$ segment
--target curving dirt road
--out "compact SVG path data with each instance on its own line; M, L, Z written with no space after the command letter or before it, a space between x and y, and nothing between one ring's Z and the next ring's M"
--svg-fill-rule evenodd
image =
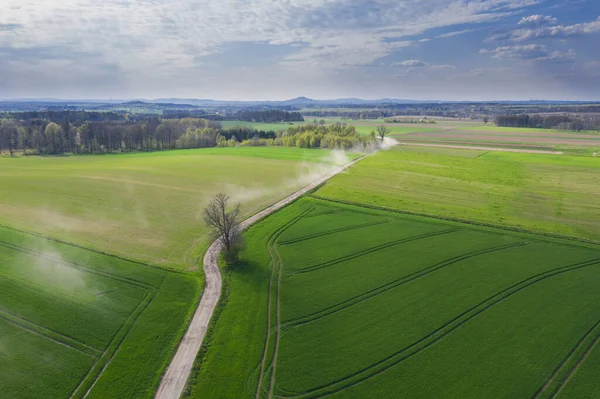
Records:
M209 248L203 259L203 264L206 282L202 298L189 327L183 339L162 380L156 395L155 399L179 399L188 379L196 357L205 336L212 315L221 295L222 280L218 265L218 256L221 250L221 246L216 240ZM338 168L302 189L244 221L241 225L241 229L246 229L251 225L287 205L341 172L347 169L374 152L372 152ZM395 145L392 140L387 145Z

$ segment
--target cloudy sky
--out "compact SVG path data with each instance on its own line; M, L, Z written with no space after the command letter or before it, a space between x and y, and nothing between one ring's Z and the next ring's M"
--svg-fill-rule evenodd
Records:
M300 96L323 99L345 97L458 100L511 99L563 99L600 100L600 0L1 0L0 5L0 98L48 97L61 98L145 98L172 97L244 100L283 99Z

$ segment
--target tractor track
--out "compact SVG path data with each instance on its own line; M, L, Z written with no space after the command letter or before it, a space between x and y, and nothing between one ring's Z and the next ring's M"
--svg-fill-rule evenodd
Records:
M218 264L218 256L222 249L219 242L215 241L209 248L204 257L203 264L206 279L205 286L200 302L187 331L184 336L162 379L159 387L155 396L156 399L176 399L180 398L185 388L196 358L204 340L209 324L222 292L222 278ZM377 152L374 151L341 166L300 190L258 213L242 223L240 227L243 230L296 200L323 184L336 175L344 171L366 157Z

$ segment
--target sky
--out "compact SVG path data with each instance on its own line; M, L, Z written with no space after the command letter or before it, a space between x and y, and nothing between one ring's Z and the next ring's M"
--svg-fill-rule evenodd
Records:
M302 96L319 99L354 97L369 99L387 98L425 100L517 100L540 99L571 100L600 100L600 0L1 0L0 5L0 98L152 99L169 97L235 100L279 100Z

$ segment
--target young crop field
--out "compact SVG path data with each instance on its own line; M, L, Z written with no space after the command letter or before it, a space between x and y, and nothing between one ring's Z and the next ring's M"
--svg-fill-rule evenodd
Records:
M151 398L194 310L202 290L202 279L193 274L179 273L150 267L15 230L0 227L0 371L1 396L8 398Z
M373 206L447 218L474 221L488 224L515 227L539 232L569 236L600 242L600 160L594 157L474 151L400 146L367 158L345 173L337 176L316 192L316 196L352 203L363 203Z
M335 167L332 162L339 161L329 151L288 148L237 147L96 156L38 157L0 158L0 178L2 185L0 192L0 224L40 233L102 251L160 266L183 269L196 268L199 254L209 242L201 217L202 209L209 198L217 192L226 192L235 201L243 202L244 215L253 214L302 187Z
M196 398L397 398L501 398L588 398L600 395L598 380L600 345L600 247L590 244L577 244L550 238L349 205L309 197L300 200L251 228L246 235L247 246L238 265L225 271L226 295L205 354L200 358L187 395Z

